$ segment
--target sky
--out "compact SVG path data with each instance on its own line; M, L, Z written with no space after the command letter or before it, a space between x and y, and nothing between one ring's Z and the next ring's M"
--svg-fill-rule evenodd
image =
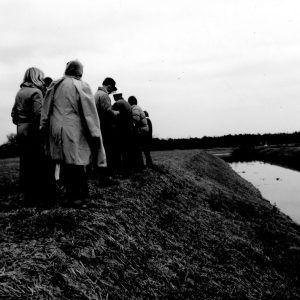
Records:
M296 0L162 0L58 0L0 0L0 144L6 142L8 134L17 132L10 116L15 97L27 67L38 67L48 76L57 79L63 76L66 63L74 58L80 60L84 66L83 81L89 83L94 94L106 76L114 78L125 99L134 94L143 109L148 111L153 124L154 136L160 138L184 138L249 133L290 133L300 130L300 17L300 2Z

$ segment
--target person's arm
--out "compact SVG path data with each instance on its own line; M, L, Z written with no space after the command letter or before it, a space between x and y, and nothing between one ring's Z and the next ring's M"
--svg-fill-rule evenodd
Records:
M51 87L53 88L47 90L43 103L41 109L40 129L40 130L44 131L48 128L50 115L52 114L53 103L54 91L54 87Z
M119 115L119 110L115 110L113 109L111 104L111 100L108 94L105 94L101 96L101 102L102 110L106 112L106 113L112 117Z
M53 111L54 99L54 95L58 87L64 80L64 77L60 79L52 82L52 83L48 88L46 92L45 96L42 102L41 112L40 129L43 131L47 129L48 129L49 121L51 115Z
M35 123L39 123L40 121L41 113L43 98L42 92L39 90L38 90L32 95L33 107L34 121Z
M91 137L95 137L97 138L101 137L100 125L100 121L97 110L93 95L90 87L87 83L80 81L75 81L75 86L79 95L80 100L80 104L81 106L84 119L83 121L85 122L90 133Z
M11 115L13 124L18 125L18 118L17 103L17 95L16 98L14 105L12 109Z

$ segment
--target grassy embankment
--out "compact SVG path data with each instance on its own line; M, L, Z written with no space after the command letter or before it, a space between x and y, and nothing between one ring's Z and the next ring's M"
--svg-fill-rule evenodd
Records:
M0 298L7 299L113 299L117 298L128 299L151 298L188 299L300 299L300 228L263 198L257 189L238 175L222 160L202 151L169 151L153 153L154 160L158 167L153 170L146 170L127 179L121 180L119 185L102 188L98 187L96 179L90 179L91 206L86 210L67 209L56 206L51 209L21 208L14 204L17 179L16 160L5 160L1 161L0 241Z

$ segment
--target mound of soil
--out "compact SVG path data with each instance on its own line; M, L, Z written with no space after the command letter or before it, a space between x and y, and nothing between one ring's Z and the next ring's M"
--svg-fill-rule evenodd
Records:
M0 274L0 299L145 299L154 298L181 299L300 299L300 228L263 198L255 188L237 174L222 160L201 151L170 151L153 153L156 168L145 170L126 179L119 180L119 184L103 188L99 186L98 178L90 178L91 204L87 209L69 209L56 206L50 209L10 207L4 206L0 215L0 255L1 259Z

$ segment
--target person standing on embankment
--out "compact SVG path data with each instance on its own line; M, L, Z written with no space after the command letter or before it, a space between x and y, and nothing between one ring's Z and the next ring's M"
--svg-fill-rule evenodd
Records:
M153 163L150 151L152 142L153 128L151 119L149 117L149 113L146 111L144 111L145 117L146 115L147 124L149 129L144 138L144 141L142 147L143 152L145 156L146 162L146 166L148 167L152 167L153 165Z
M88 188L85 168L91 161L92 148L103 149L101 146L102 138L100 128L100 123L95 104L93 95L89 85L81 80L83 73L83 65L77 60L71 61L67 64L64 77L53 82L47 91L42 111L41 125L41 129L48 138L48 152L52 160L61 165L63 180L66 187L67 197L67 204L73 206L81 206L85 204L88 196Z
M39 189L41 186L41 164L42 152L39 133L40 116L43 98L44 84L44 73L39 69L35 67L32 67L26 70L23 81L15 98L15 102L11 114L12 120L15 125L17 125L17 136L19 145L20 157L20 189L19 200L24 201L26 205L32 204L38 200L39 193Z
M128 102L131 106L131 107L133 122L134 127L133 128L133 136L134 134L133 143L133 155L134 169L138 171L142 170L144 167L144 163L142 153L142 149L145 137L148 133L149 129L144 111L142 109L138 104L137 100L135 96L131 96L128 98Z
M123 98L122 93L118 93L113 95L115 102L112 106L112 109L119 112L119 114L115 120L114 133L114 138L115 154L116 165L119 170L122 174L126 176L130 174L132 170L132 164L131 160L133 127L133 122L132 118L131 107L129 103Z
M101 88L100 86L94 96L94 99L96 106L99 118L101 121L101 131L103 139L103 144L105 149L107 162L107 167L99 169L100 173L101 180L101 184L109 184L114 182L111 177L115 173L116 169L114 158L116 149L114 147L113 132L113 128L116 118L119 114L119 112L112 109L111 99L110 99L109 95L113 92L117 91L116 84L115 80L109 77L104 79Z

